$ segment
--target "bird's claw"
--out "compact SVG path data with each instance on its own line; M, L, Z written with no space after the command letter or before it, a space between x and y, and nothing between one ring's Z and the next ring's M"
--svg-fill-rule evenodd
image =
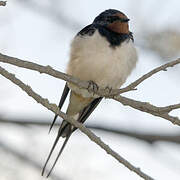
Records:
M112 91L112 87L106 86L105 91L108 96L110 95Z
M110 94L112 90L112 87L106 86L105 90Z
M88 88L88 92L91 92L96 93L98 90L99 89L98 85L94 82L90 80L89 82L88 80L89 84L87 90Z

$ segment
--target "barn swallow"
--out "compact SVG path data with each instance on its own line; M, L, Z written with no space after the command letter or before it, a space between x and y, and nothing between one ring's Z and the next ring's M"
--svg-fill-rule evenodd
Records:
M125 81L135 66L137 61L137 55L136 50L133 43L134 41L132 32L129 31L129 20L127 16L123 13L117 10L109 9L101 13L96 17L92 23L84 28L76 35L71 44L70 59L67 68L67 74L71 75L81 80L90 81L98 87L105 88L109 87L114 89L119 88ZM100 97L89 92L88 90L82 89L71 83L66 83L63 93L61 97L59 105L59 109L61 109L67 96L70 90L70 95L69 104L67 109L66 114L73 118L79 122L84 123L89 116L101 101L103 97ZM42 174L43 175L47 164L60 137L65 138L64 142L56 158L54 163L47 176L48 177L52 171L68 140L71 135L77 128L72 125L66 121L64 119L59 128L58 133L52 148L46 161L43 169ZM51 130L56 120L57 116L56 114L49 130Z

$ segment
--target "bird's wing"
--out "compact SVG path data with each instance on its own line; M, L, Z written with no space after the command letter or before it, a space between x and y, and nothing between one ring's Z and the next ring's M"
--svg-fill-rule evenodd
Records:
M60 111L65 101L70 89L69 88L66 82L61 98L58 106ZM59 115L55 115L53 122L51 124L49 131L50 132L58 116Z
M102 97L100 97L95 99L86 107L85 107L79 115L78 121L82 123L84 123L86 120L94 110L100 102L102 99Z
M84 123L86 120L94 110L100 102L102 99L102 97L101 97L94 99L89 105L84 108L83 109L79 114L77 121L81 123ZM66 121L64 120L62 123L60 128L59 129L61 136L63 133L63 137L66 137L70 135L68 134L72 134L72 132L74 132L77 128L72 125Z
M96 29L94 25L92 24L89 25L85 27L80 31L78 32L77 36L84 36L89 35L89 36L93 35Z

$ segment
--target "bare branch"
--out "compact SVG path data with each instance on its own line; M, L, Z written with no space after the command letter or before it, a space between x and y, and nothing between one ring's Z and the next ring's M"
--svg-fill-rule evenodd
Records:
M6 6L7 1L0 1L0 6Z
M41 96L34 92L30 86L26 85L21 81L15 77L16 76L12 74L5 70L4 68L0 67L0 74L8 79L18 86L30 96L39 103L49 110L57 114L65 120L72 124L73 125L78 128L85 134L94 142L107 152L107 154L109 154L126 167L130 170L134 172L141 177L146 180L150 180L154 179L150 177L140 170L140 168L137 168L130 163L116 152L113 150L98 137L88 129L82 124L75 120L67 116L65 113L61 112L55 104L49 103L48 99L45 99L41 97Z
M53 69L52 67L48 66L44 66L34 63L18 59L18 58L11 57L6 55L4 55L0 53L0 62L6 63L17 66L19 67L28 69L36 71L40 73L42 73L47 74L56 78L61 79L65 81L70 82L82 88L87 89L89 87L89 83L86 81L81 81L78 79L66 74ZM93 90L90 91L93 92Z
M141 77L126 87L121 89L120 91L122 91L119 93L126 92L132 90L133 90L141 83L145 80L149 78L153 75L157 73L158 72L163 71L167 71L167 68L172 67L180 63L180 58L178 58L178 59L171 62L165 64L154 69ZM116 93L115 95L117 95Z
M161 117L171 122L176 125L179 125L180 127L180 119L177 117L172 116L167 113L171 112L173 110L180 108L180 104L172 105L163 107L159 107L149 104L151 103L146 102L142 102L131 99L120 95L113 98L111 98L119 102L126 106L129 106L133 108L141 111L144 112L151 114L155 116Z
M80 80L64 73L55 70L49 66L44 66L34 63L26 61L20 60L20 59L0 54L0 62L8 63L16 66L33 70L50 75L57 78L62 79L66 81L74 84L81 88L87 89L88 91L96 94L100 96L113 99L123 104L123 105L127 105L134 108L135 109L163 118L175 124L180 126L180 121L178 117L174 117L170 115L169 114L170 111L180 108L180 104L166 106L164 107L159 107L149 104L151 103L137 101L129 98L124 97L120 95L116 96L113 95L119 93L121 93L133 90L135 87L145 80L150 77L154 74L160 71L165 70L168 68L180 63L180 59L171 62L157 68L151 71L140 78L126 87L122 89L114 89L110 91L106 89L102 89L100 88L96 91L95 92L93 88L89 89L89 82Z
M107 89L103 89L99 88L95 93L93 89L88 89L89 88L89 82L80 80L79 79L56 70L49 66L44 66L34 63L23 60L5 55L0 53L0 62L2 62L6 63L20 67L37 71L40 73L44 73L54 77L57 78L61 79L74 84L81 88L87 89L90 90L89 91L104 97L112 97L123 93L128 91L135 90L135 86L136 88L140 83L149 78L156 73L160 71L165 71L168 67L172 67L180 63L180 58L178 59L163 65L158 67L144 75L126 87L121 89L113 89L109 92Z

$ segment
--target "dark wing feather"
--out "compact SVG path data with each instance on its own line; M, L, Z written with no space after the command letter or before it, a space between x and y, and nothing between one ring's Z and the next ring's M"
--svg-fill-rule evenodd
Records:
M94 25L91 24L87 26L80 31L77 35L78 36L82 36L89 35L89 36L93 35L96 29Z
M60 111L65 101L70 89L69 88L66 82L61 98L58 106ZM59 115L55 115L53 122L51 124L49 131L50 132L58 116Z
M76 120L82 123L84 123L86 120L94 110L101 101L103 97L99 97L99 98L94 99L88 106L83 109L79 115L79 118ZM72 131L72 132L76 130L78 128L74 127Z
M100 102L102 99L102 97L101 97L94 99L92 102L81 111L77 120L79 122L84 123L86 120L94 110ZM62 128L62 126L60 127L61 131L61 136L65 131L66 136L64 137L66 137L77 129L77 128L70 124L71 123L66 122L66 123Z
M83 110L80 114L78 120L79 122L84 123L86 120L94 110L100 102L102 99L102 97L101 97L94 99L87 107L83 109Z
M71 132L65 139L61 148L54 162L54 163L46 177L48 178L51 173L53 170L58 160L64 149L64 148L66 145L68 141L70 136L71 136Z

